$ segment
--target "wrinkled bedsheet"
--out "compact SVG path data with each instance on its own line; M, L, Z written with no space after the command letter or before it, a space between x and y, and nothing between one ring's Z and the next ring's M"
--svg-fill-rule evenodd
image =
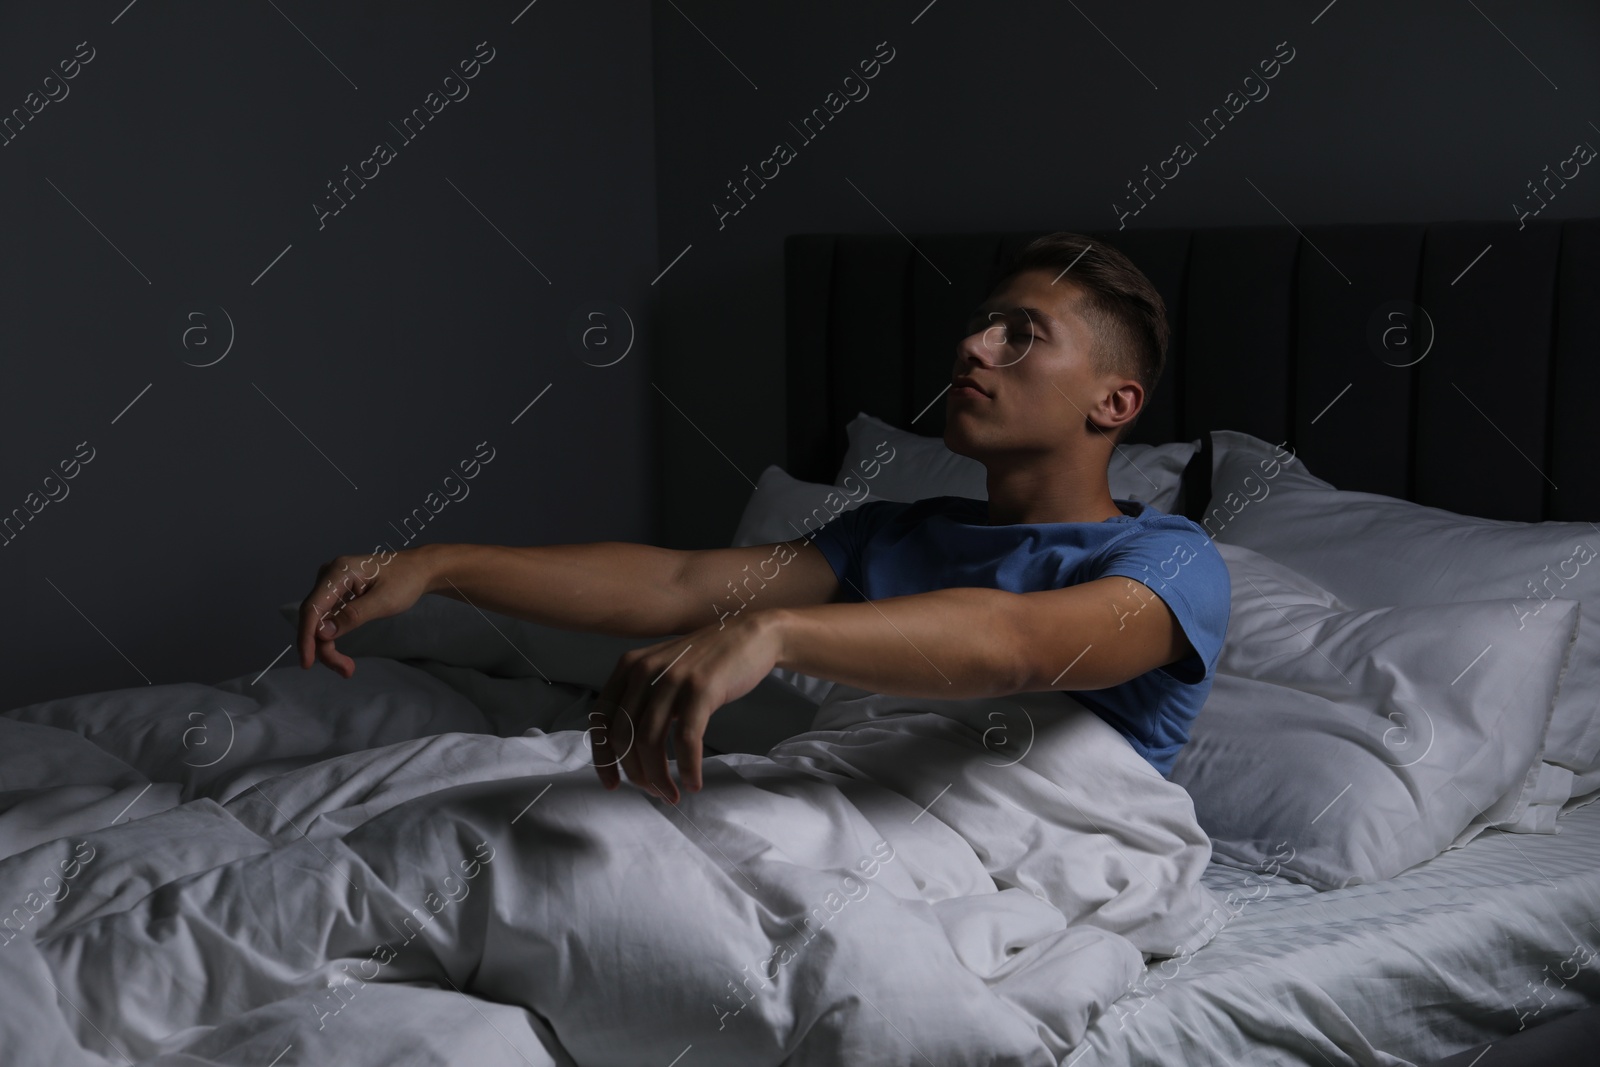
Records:
M704 789L671 806L627 784L612 793L599 786L584 726L591 690L556 679L485 680L527 713L517 722L417 666L367 655L352 679L292 666L222 683L149 686L47 701L0 715L0 1051L5 1064L682 1064L1059 1064L1152 959L1192 952L1216 933L1220 902L1200 881L1211 852L1185 791L1161 778L1111 727L1063 693L962 701L913 700L836 686L807 731L760 755L708 756Z

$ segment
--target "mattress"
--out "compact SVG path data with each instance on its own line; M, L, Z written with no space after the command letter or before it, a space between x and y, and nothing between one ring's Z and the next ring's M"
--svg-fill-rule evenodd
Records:
M1209 944L1189 958L1151 964L1129 992L1091 1025L1083 1042L1061 1061L1068 1067L1107 1067L1138 1064L1231 1065L1423 1064L1600 1002L1600 806L1593 795L1568 806L1553 836L1490 831L1386 881L1321 892L1296 883L1212 863L1202 881L1225 899L1232 892L1234 915Z

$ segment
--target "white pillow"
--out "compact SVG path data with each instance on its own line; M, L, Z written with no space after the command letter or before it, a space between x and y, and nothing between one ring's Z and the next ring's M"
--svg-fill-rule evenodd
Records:
M1170 775L1188 790L1219 861L1249 869L1275 859L1287 877L1324 889L1385 879L1474 837L1499 816L1512 816L1529 785L1578 627L1578 603L1557 598L1520 630L1506 626L1506 600L1354 610L1304 576L1249 549L1218 542L1232 579L1230 623L1209 696Z
M1284 604L1318 605L1329 613L1352 613L1352 608L1302 574L1245 547L1216 543L1225 561L1229 561L1236 603L1241 592L1247 599L1237 626L1247 632L1258 621L1251 612L1265 612L1270 608L1273 614L1266 617L1266 628L1289 621L1292 613L1283 611ZM1546 767L1538 758L1555 703L1553 699L1539 728L1541 739L1528 759L1522 779L1474 818L1471 825L1479 829L1493 828L1532 832L1528 827L1530 804L1548 804L1549 777L1541 773ZM1259 661L1261 650L1256 644L1225 646L1217 669L1252 678L1264 677ZM1403 729L1396 731L1386 727L1384 736L1390 743L1407 732ZM1553 822L1560 801L1538 817ZM1581 627L1581 610L1575 613L1575 626Z
M862 412L847 427L848 446L835 485L845 487L847 476L863 468L885 447L892 449L894 460L884 462L872 491L881 498L906 502L946 495L987 500L986 470L978 461L952 452L941 439L904 431ZM1199 440L1159 445L1129 444L1115 446L1108 468L1111 497L1141 501L1170 514L1179 493L1182 471L1200 444Z
M1211 508L1201 523L1217 541L1242 545L1284 563L1358 608L1449 603L1473 600L1505 600L1505 621L1510 630L1550 609L1548 597L1578 600L1585 606L1569 673L1557 702L1542 759L1552 765L1545 773L1545 794L1559 796L1563 780L1575 776L1565 787L1575 797L1600 788L1600 530L1585 522L1526 523L1470 517L1382 495L1340 490L1306 472L1303 462L1248 434L1221 430L1212 434L1215 450Z
M835 484L843 487L846 477L857 469L860 462L873 452L879 442L887 442L895 457L876 478L875 492L883 499L906 502L947 495L982 500L987 500L986 470L981 463L951 451L941 439L902 430L862 411L847 425L847 447Z
M777 465L769 465L759 477L756 488L747 502L732 542L732 547L767 544L811 536L834 517L859 505L869 499L883 499L875 495L873 481L856 479L847 487L805 482L794 478Z

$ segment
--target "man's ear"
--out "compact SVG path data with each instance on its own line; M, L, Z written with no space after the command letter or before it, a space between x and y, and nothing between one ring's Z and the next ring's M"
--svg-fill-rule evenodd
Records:
M1121 379L1103 396L1098 406L1091 411L1089 417L1094 424L1109 435L1116 437L1118 432L1138 415L1144 404L1145 394L1142 385L1134 379Z

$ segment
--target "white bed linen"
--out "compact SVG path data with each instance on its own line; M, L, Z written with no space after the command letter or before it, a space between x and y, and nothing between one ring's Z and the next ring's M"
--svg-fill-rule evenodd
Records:
M223 897L255 903L209 934L227 941L254 922L291 945L343 938L374 916L325 909L341 885L438 890L446 859L471 862L473 843L439 831L476 807L512 814L538 795L526 776L574 771L587 782L582 687L430 663L434 679L406 664L364 657L354 680L289 669L211 686L152 687L68 698L0 717L0 858L4 914L28 908L22 930L0 933L0 1043L7 1063L124 1063L111 1046L122 1026L154 1032L219 990L199 986L180 969L151 969L139 940L176 952L179 900L235 878ZM1600 999L1599 960L1575 968L1573 948L1600 938L1600 804L1563 818L1556 836L1488 834L1385 882L1324 892L1211 864L1203 877L1219 899L1237 891L1239 914L1199 952L1142 966L1120 936L1040 910L1027 887L963 897L984 869L1016 885L1059 892L1048 850L990 848L952 865L961 833L983 843L984 804L957 804L965 789L927 785L902 758L900 784L846 784L829 811L896 813L911 830L866 897L841 909L890 904L891 870L913 882L915 897L944 896L934 911L948 948L970 973L1004 960L1009 948L1032 944L1005 995L1017 1019L1053 1019L1064 1035L1127 989L1059 1061L1081 1067L1143 1063L1406 1064L1449 1054ZM275 1001L254 988L257 1008L173 1031L142 1064L351 1063L568 1064L558 1038L538 1012L429 986L420 943L404 947L375 981L369 952L317 973L324 984ZM707 764L764 796L751 812L787 801L760 778L762 761L733 757ZM983 715L987 764L1008 763L1024 735L1014 720ZM873 763L865 733L860 757L798 737L785 751L793 762ZM406 800L471 783L455 801L407 817ZM794 853L838 847L839 819L828 817ZM62 951L97 926L116 931L108 953ZM256 962L245 969L270 986L296 981ZM615 649L595 649L582 671L600 675ZM439 919L455 923L482 895L444 908ZM914 948L940 944L926 924L909 932ZM569 733L502 738L540 722ZM48 958L33 939L72 928L79 936L51 941ZM382 869L405 855L428 859L409 872ZM812 802L833 795L823 766ZM238 726L233 749L221 756L228 722ZM580 647L544 663L583 662ZM876 773L891 780L897 766L879 758ZM182 781L150 785L145 769ZM1121 770L1140 776L1149 766L1134 758ZM948 1035L955 1012L927 1032ZM533 670L518 653L504 669ZM901 1041L881 1025L872 1037ZM362 852L338 842L351 832Z
M1531 792L1545 801L1528 805L1518 828L1535 833L1544 832L1560 801L1600 790L1600 595L1600 525L1578 521L1519 522L1464 515L1380 494L1339 490L1306 469L1303 461L1260 439L1238 431L1213 431L1215 449L1211 506L1200 522L1216 540L1245 546L1294 569L1357 609L1508 599L1506 615L1520 627L1556 597L1582 602L1582 618L1567 674L1552 715L1542 759L1552 765Z
M1072 1067L1130 1067L1137 1064L1183 1064L1187 1067L1420 1064L1511 1035L1600 1000L1600 806L1587 803L1560 815L1554 836L1490 831L1386 881L1320 892L1303 885L1212 864L1204 880L1237 914L1208 945L1186 961L1162 961L1147 968L1130 991L1089 1029L1085 1042L1062 1061Z
M693 1046L695 1064L983 1063L1050 1067L1141 968L1144 953L1194 948L1215 932L1197 920L1217 902L1199 883L1211 850L1182 788L1163 780L1100 718L1058 693L990 701L916 702L854 691L820 710L817 727L764 756L727 754L705 760L706 789L672 808L631 787L602 790L580 728L497 738L482 711L426 673L388 659L360 658L355 679L282 667L252 684L153 686L65 698L0 715L0 809L33 813L1 824L0 909L13 923L0 934L0 1058L7 1064L550 1064L664 1064ZM195 710L223 704L234 747L196 759ZM151 807L111 809L141 778L170 780L141 793ZM52 839L37 813L57 809L72 815L68 835ZM567 721L581 708L559 692L546 709ZM71 761L83 763L74 785L55 784Z
M1232 610L1212 689L1171 774L1189 791L1217 856L1247 869L1263 864L1281 841L1295 850L1280 861L1282 872L1323 889L1386 879L1490 827L1516 825L1527 805L1555 700L1579 627L1579 602L1555 599L1521 628L1509 625L1514 601L1496 600L1355 610L1300 573L1242 546L1218 542L1232 585Z

